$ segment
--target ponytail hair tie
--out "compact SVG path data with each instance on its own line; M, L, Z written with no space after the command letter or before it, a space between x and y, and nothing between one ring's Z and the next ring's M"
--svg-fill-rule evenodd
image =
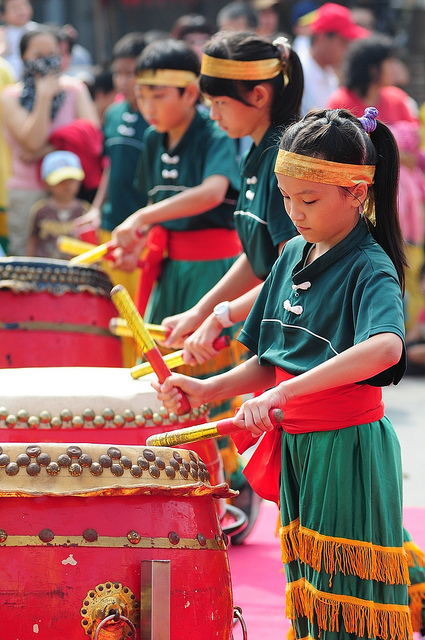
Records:
M289 61L291 53L291 46L287 38L283 36L278 36L272 43L278 50L280 58L282 68L283 82L283 88L285 89L289 82Z
M279 36L272 43L279 51L282 61L286 62L290 59L290 54L291 46L287 38L283 36Z
M377 124L378 110L374 107L367 107L364 112L364 115L358 119L361 123L365 131L369 134L376 130Z

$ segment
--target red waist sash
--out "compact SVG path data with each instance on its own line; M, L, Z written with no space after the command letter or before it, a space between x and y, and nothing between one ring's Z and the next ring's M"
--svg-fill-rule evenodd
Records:
M136 294L136 306L143 317L153 287L161 272L163 259L167 254L170 259L178 261L202 261L217 260L236 257L241 253L242 247L236 230L230 230L222 228L191 231L169 231L160 225L153 225L148 234L146 249L143 258L138 290Z
M173 231L169 232L168 248L168 257L173 260L184 261L203 261L216 260L236 257L242 252L242 247L236 230L230 230L221 228L179 232L181 231Z
M384 407L382 399L382 387L373 387L368 385L348 384L317 393L309 394L293 400L283 407L285 417L282 426L287 433L305 433L315 431L326 431L344 428L359 424L371 423L384 417ZM276 385L295 377L280 369L276 368Z
M319 431L329 431L372 422L382 419L384 415L384 406L382 400L382 388L365 385L350 384L318 393L306 395L287 404L284 408L284 421L281 428L276 428L270 432L265 432L244 470L244 474L252 487L261 497L279 503L280 474L281 466L281 443L282 429L291 434L298 434ZM250 432L242 431L232 437L239 452L242 453L256 442ZM280 369L276 368L276 384L295 377Z

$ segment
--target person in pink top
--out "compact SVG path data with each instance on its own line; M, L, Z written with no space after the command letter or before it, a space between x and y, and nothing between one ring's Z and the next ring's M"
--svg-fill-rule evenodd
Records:
M345 60L341 87L332 94L328 101L328 107L333 109L346 108L359 118L370 104L378 108L380 120L390 127L397 140L400 156L400 185L399 194L400 218L404 238L406 242L406 251L410 268L406 273L406 294L405 314L406 328L409 329L415 321L417 313L421 305L420 293L417 285L420 267L424 260L423 243L423 209L424 203L422 187L424 180L420 156L416 148L412 149L412 138L419 136L420 124L416 105L407 93L393 84L397 67L398 51L396 44L391 38L382 34L373 34L368 38L356 41L349 47ZM407 145L406 135L410 139Z
M100 126L97 114L86 85L74 78L60 74L61 60L59 39L56 30L41 24L38 28L26 33L21 39L21 53L24 65L23 77L20 82L5 88L1 95L1 106L6 139L10 146L12 161L12 173L8 183L9 197L8 220L10 255L25 255L29 232L30 211L33 204L45 195L39 175L39 162L47 152L53 150L48 141L50 136L55 130L80 118L90 121L96 126Z
M368 106L373 105L378 109L380 120L388 125L401 120L413 122L418 122L417 110L410 96L404 91L393 84L395 66L398 59L398 52L395 42L384 34L372 34L367 38L356 40L350 45L344 61L341 85L328 99L327 107L333 109L346 108L359 118Z

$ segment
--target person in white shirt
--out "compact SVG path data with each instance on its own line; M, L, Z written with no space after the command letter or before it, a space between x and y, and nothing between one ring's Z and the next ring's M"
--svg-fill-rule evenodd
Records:
M21 79L23 64L20 49L20 41L25 32L38 28L38 24L32 21L33 9L30 0L0 0L0 17L3 23L0 29L0 53L12 67L17 80Z
M338 88L340 80L339 71L350 41L368 36L370 32L355 23L348 8L334 3L326 3L317 10L315 18L310 26L312 34L310 48L299 53L304 73L304 93L302 105L302 112L304 116L310 109L325 107L329 96Z

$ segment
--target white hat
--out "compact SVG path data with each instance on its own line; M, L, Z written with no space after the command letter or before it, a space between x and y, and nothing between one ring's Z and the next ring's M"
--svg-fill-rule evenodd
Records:
M83 180L85 176L80 159L75 153L68 151L55 151L46 155L43 160L41 166L41 178L50 186L54 186L67 179L74 179L79 181Z

